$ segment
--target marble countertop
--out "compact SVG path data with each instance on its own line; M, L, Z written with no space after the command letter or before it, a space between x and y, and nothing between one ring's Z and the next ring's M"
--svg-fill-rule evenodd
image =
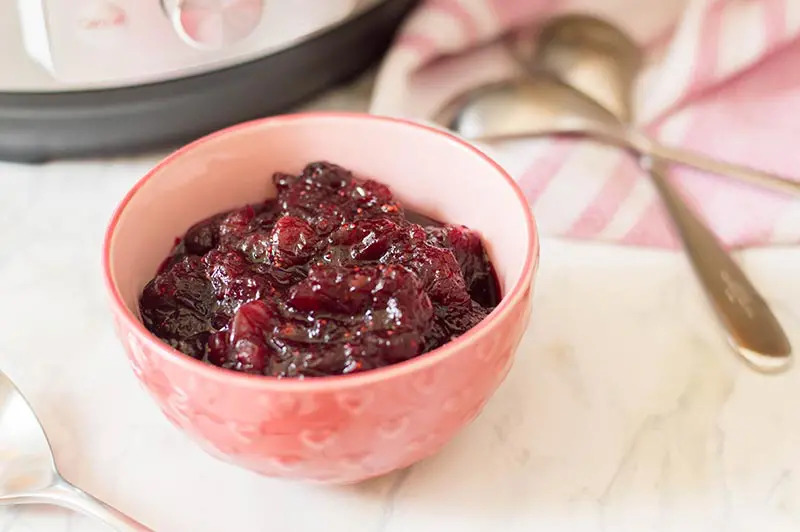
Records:
M779 376L759 376L742 366L729 351L684 258L679 253L544 240L532 322L510 376L479 418L436 457L394 474L353 487L316 487L263 478L210 458L170 425L136 382L112 330L100 270L101 241L108 218L123 194L163 153L133 158L63 162L34 166L0 163L0 366L26 394L46 428L65 477L161 532L243 532L282 531L368 532L517 531L522 532L781 531L800 530L800 368ZM800 247L749 251L736 254L784 323L795 345L800 345ZM0 532L105 531L105 527L86 518L54 508L0 509ZM364 84L329 95L313 106L358 109L363 99Z

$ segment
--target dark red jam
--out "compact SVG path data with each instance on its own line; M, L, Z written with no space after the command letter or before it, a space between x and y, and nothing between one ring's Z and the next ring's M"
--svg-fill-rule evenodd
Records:
M232 370L278 377L306 377L349 374L404 361L441 346L478 324L499 302L499 285L479 236L464 226L443 224L404 210L387 187L375 181L355 179L350 171L325 161L309 164L299 176L277 173L272 177L278 191L277 198L210 217L194 225L176 245L154 279L145 286L139 303L144 325L165 342L189 356Z

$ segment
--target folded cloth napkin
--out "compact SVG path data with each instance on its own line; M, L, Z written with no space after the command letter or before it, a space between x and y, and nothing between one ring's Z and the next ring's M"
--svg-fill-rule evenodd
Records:
M520 69L498 38L511 32L533 27L550 16L570 11L596 14L625 28L646 50L648 60L637 85L636 111L642 128L665 143L686 147L712 156L800 178L800 0L424 0L407 21L379 70L370 111L376 114L426 120L451 97L468 88L519 73ZM507 168L527 195L542 234L660 247L675 247L679 245L651 184L630 156L621 150L588 142L554 138L509 141L480 146ZM672 181L727 245L737 247L800 242L800 200L678 166L671 167Z

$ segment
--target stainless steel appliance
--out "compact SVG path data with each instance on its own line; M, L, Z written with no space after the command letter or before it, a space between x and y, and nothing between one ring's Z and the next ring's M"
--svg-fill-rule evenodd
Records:
M417 0L15 0L0 4L0 159L38 162L58 157L116 154L175 145L235 122L281 112L338 83L351 79L378 60L388 47L397 28Z

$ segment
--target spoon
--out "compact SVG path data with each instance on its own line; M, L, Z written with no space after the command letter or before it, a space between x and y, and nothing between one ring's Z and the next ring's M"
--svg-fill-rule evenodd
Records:
M751 367L764 372L776 372L786 369L791 361L791 346L783 330L767 304L739 267L727 253L711 230L704 225L669 182L666 162L644 155L639 162L648 170L682 240L688 256L713 307L727 332L730 345ZM582 94L606 108L619 126L630 126L633 120L632 101L632 85L640 63L640 52L636 44L616 27L600 19L584 15L569 15L553 19L542 28L533 62L541 71L553 75L578 95Z
M144 532L150 529L68 482L58 472L50 444L38 419L27 401L13 383L4 373L0 372L0 456L0 505L41 504L57 505L95 517L119 532Z
M583 97L564 90L563 83L544 77L536 77L507 80L485 85L458 95L446 103L437 113L432 121L455 131L467 139L481 141L536 137L558 134L590 138L618 146L638 154L646 154L653 158L693 167L707 172L730 177L778 192L800 196L800 183L775 174L717 160L691 151L664 145L614 120L609 119L610 112Z

